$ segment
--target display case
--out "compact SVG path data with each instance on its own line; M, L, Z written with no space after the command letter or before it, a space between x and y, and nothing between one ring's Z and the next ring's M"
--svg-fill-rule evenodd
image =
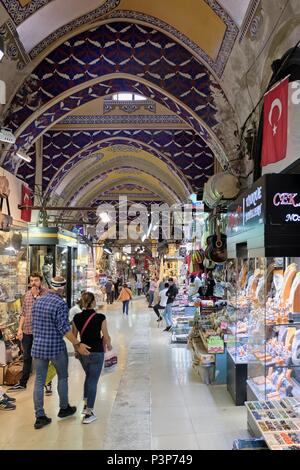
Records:
M300 268L300 258L256 258L255 262L260 275L257 285L255 299L253 303L251 327L249 333L249 351L251 355L248 367L248 398L263 400L275 398L291 397L300 398Z
M0 327L6 346L11 346L9 350L18 352L19 348L13 344L17 331L21 309L21 299L27 291L28 285L27 259L28 243L28 234L26 228L14 226L9 232L0 231ZM8 350L7 348L6 358L1 357L0 363L8 362L14 358L8 356Z
M76 301L81 295L81 292L87 290L88 286L88 253L89 247L85 244L79 242L73 261L73 265L72 269L73 275L73 297L72 299L74 305Z
M65 296L69 307L71 307L74 295L73 270L77 247L77 235L66 230L55 227L30 227L29 232L29 246L30 268L30 272L42 272L44 279L44 286L51 289L51 278L54 276L63 276L67 281Z
M233 399L236 405L243 405L247 396L246 389L248 354L249 323L251 316L251 300L247 295L247 291L248 281L252 272L251 262L247 258L241 257L240 258L228 260L226 267L227 286L226 290L227 296L227 302L226 309L228 317L227 353L227 388Z
M299 191L300 183L299 175L283 174L285 175L270 174L262 177L233 203L229 206L227 235L228 247L228 255L235 259L244 258L244 268L245 287L240 296L237 288L237 308L239 300L246 307L248 336L247 357L248 366L247 397L250 401L289 397L300 398L300 265L299 261L300 253L300 195Z

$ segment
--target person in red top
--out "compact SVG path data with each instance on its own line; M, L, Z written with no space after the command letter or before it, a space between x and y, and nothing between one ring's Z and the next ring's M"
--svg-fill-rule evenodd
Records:
M42 282L43 278L41 274L35 272L30 275L30 289L25 295L23 302L17 335L18 339L22 341L23 353L23 369L21 378L19 383L8 389L11 392L25 390L31 371L32 363L31 350L33 341L32 328L32 308L37 299L48 292L48 289L42 287Z

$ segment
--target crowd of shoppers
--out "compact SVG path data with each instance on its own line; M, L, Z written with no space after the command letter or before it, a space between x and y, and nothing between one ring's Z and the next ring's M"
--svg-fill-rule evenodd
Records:
M83 424L88 424L96 419L93 409L96 397L97 387L104 360L104 350L110 351L112 347L105 316L95 311L96 303L94 293L84 292L76 306L78 310L69 315L69 309L63 296L66 284L66 280L62 276L57 276L51 279L50 289L43 289L42 284L42 276L37 273L32 273L30 277L30 290L25 294L18 330L18 339L22 341L24 358L22 376L18 384L10 388L10 393L25 390L31 371L33 359L36 373L33 396L35 418L34 429L40 429L52 422L51 418L46 415L44 407L44 389L50 363L54 366L58 380L57 389L59 397L59 405L58 418L64 418L74 415L77 410L76 406L70 406L68 392L68 354L64 338L68 339L74 347L75 355L80 361L85 372L85 379L83 390L84 410ZM15 399L6 394L0 387L0 410L12 410L16 408Z

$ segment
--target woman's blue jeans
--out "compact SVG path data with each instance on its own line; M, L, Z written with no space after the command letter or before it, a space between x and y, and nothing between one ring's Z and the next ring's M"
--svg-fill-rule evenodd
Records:
M84 398L87 402L87 407L93 409L95 402L97 391L97 387L100 376L102 370L104 359L104 353L93 352L86 356L80 356L79 358L86 375L84 385Z
M123 315L125 312L127 316L128 314L129 304L129 300L125 300L124 302L123 300Z

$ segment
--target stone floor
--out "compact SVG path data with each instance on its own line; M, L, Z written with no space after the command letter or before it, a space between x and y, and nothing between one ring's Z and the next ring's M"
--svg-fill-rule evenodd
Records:
M129 317L124 317L120 312L120 303L105 308L113 344L117 347L119 363L112 370L103 372L100 379L95 411L99 419L89 425L81 424L83 372L79 363L74 357L70 357L69 373L70 403L78 406L78 413L72 417L62 421L56 417L58 409L58 398L55 391L51 397L45 397L45 407L47 415L53 418L51 425L40 430L34 430L33 425L34 421L32 397L33 378L29 383L26 391L15 393L17 400L17 410L10 412L0 411L0 449L134 449L172 450L189 449L231 449L233 440L239 437L249 437L246 428L246 413L244 407L235 407L224 386L208 386L202 383L191 367L190 354L185 345L170 344L170 334L162 331L164 326L158 328L154 312L147 308L146 301L142 298L133 300Z

